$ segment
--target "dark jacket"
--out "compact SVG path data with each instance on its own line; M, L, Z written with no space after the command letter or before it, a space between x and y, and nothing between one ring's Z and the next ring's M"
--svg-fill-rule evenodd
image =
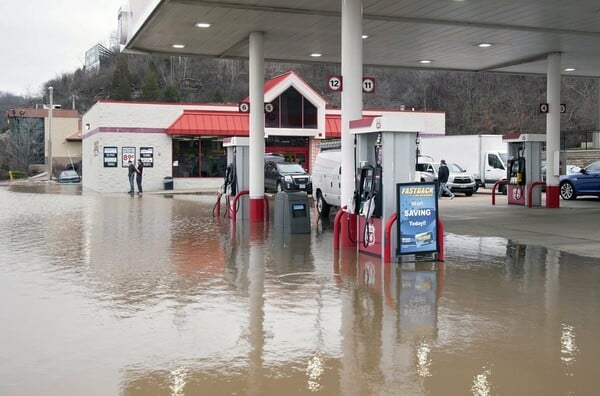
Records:
M139 177L141 177L143 172L143 168L144 168L143 162L139 161L137 164L136 169L138 178Z
M447 183L449 176L449 171L448 167L444 164L441 164L438 171L438 181L441 183Z
M131 176L135 174L136 172L135 166L133 164L129 164L128 167L128 176Z

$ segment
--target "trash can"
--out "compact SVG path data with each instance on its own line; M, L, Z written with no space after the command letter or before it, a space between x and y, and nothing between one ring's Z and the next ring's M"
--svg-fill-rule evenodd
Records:
M171 177L164 177L164 189L167 190L173 190L173 178Z
M308 200L307 194L303 192L278 192L275 196L275 211L274 227L277 232L282 232L286 234L307 234L311 232L310 218Z

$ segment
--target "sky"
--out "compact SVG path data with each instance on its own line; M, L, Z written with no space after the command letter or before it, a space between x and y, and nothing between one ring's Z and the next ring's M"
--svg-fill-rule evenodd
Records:
M119 10L128 0L29 0L13 1L1 0L0 5L0 14L3 18L0 27L0 37L2 37L2 54L0 58L0 93L9 93L26 96L36 96L42 93L43 83L67 73L71 73L84 65L85 52L96 44L101 43L105 46L109 44L111 34L117 31Z

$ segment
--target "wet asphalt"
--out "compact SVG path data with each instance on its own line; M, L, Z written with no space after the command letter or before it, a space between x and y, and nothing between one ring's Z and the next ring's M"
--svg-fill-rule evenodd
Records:
M509 205L506 196L496 194L496 202L493 206L491 191L483 189L469 198L458 194L455 199L443 198L439 201L439 216L446 232L462 235L483 236L495 236L509 239L522 244L541 246L583 256L600 258L600 197L581 197L572 201L560 200L560 207L549 209L545 207L545 194L542 194L542 206L530 208L517 205Z

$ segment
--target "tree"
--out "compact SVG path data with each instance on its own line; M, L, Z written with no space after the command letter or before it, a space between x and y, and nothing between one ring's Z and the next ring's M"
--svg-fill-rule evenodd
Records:
M180 100L180 96L179 92L175 86L169 85L164 88L162 94L162 100L166 102L179 102Z
M117 58L117 62L115 70L113 74L112 90L110 95L111 99L120 100L131 100L132 96L131 84L131 80L128 68L127 59L124 55Z
M0 144L0 157L3 158L3 162L7 163L11 170L27 171L30 164L44 163L44 138L43 119L29 118L14 118L11 122L11 130L2 136L2 144Z
M140 100L145 101L157 101L159 98L159 88L155 73L151 71L146 74L141 89L141 93Z

